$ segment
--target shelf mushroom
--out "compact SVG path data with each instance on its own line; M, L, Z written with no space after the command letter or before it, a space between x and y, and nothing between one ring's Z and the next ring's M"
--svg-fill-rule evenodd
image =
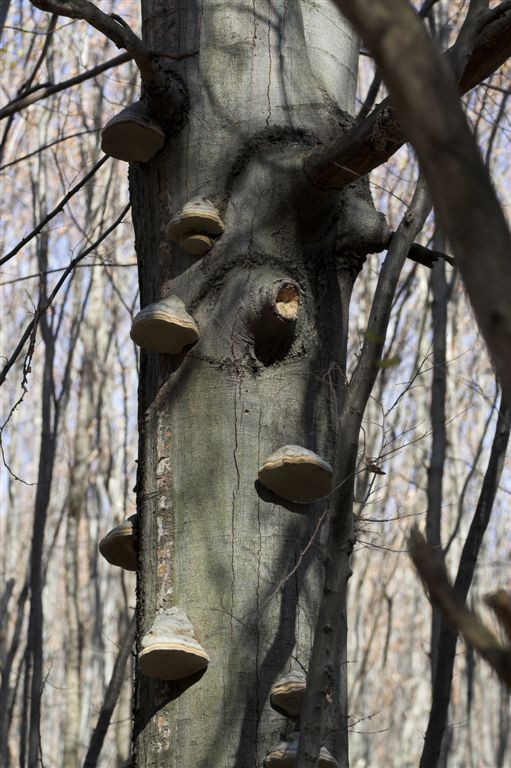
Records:
M138 658L140 669L146 676L166 680L177 680L187 677L205 669L210 661L208 655L195 636L193 626L184 612L176 606L161 614L157 615L150 630L142 639L141 648Z
M132 571L137 571L136 534L137 515L134 514L108 532L100 541L98 547L101 554L110 564Z
M224 229L223 223L216 208L212 202L204 197L199 196L193 198L185 204L181 211L171 220L167 227L167 235L170 240L178 242L185 251L197 256L203 255L211 249L213 245L212 237L221 235Z
M264 763L265 768L294 768L296 761L298 750L299 732L294 732L285 740L267 754ZM320 768L338 768L338 763L328 750L324 745L320 751L318 764Z
M287 500L300 503L307 503L323 497L331 491L333 474L333 470L329 462L319 456L312 451L297 445L285 445L270 455L259 469L258 474L259 481L267 488Z
M199 329L192 317L188 314L182 301L178 297L172 296L149 305L141 310L134 318L131 330L131 337L136 344L144 349L161 353L178 354L187 346L196 342L199 338Z
M147 106L143 102L139 101L124 109L108 121L101 132L101 149L109 156L129 162L147 162L162 148L165 142L165 135L160 125L152 118Z
M304 695L306 688L306 677L301 673L295 672L291 672L279 678L272 687L270 693L270 703L273 709L286 717L295 719L300 716Z

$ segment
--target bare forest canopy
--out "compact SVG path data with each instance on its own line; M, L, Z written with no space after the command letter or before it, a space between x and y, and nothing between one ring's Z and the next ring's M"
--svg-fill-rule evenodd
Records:
M145 0L0 0L0 320L0 768L164 768L272 768L276 766L360 768L507 768L511 763L511 571L509 434L511 425L511 173L511 0L240 0L235 3Z

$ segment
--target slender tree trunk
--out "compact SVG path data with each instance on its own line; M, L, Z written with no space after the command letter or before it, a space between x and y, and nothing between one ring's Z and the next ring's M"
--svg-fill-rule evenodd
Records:
M89 479L89 463L91 435L91 425L93 417L92 387L93 359L87 353L83 360L79 383L78 408L74 448L74 461L71 471L67 510L66 546L65 557L67 643L66 648L66 724L64 734L63 768L74 768L78 765L80 752L80 733L81 707L83 630L81 616L79 593L79 569L80 551L79 534L80 522L86 502Z
M36 768L39 756L41 701L43 682L43 620L42 599L43 581L42 562L47 511L49 503L56 445L56 429L53 421L52 394L52 377L54 350L54 339L48 335L45 341L45 358L43 378L41 442L37 489L36 494L30 563L30 609L28 631L27 666L25 672L30 683L29 727L26 736L28 744L28 768Z
M430 412L432 436L430 464L428 470L426 531L428 543L434 548L439 558L443 556L442 551L441 528L444 470L446 455L447 439L446 416L446 391L447 381L446 358L447 315L448 293L444 261L439 261L433 264L431 278L432 304L432 327L433 361ZM434 681L438 656L438 647L441 615L438 607L432 606L431 644L431 674ZM437 233L433 247L437 250L445 250L445 240L441 233Z
M119 652L114 665L109 683L105 692L104 699L96 725L92 734L89 746L83 764L83 768L94 768L97 764L114 709L118 700L120 692L124 682L126 667L135 638L135 617L132 617L121 640Z
M58 408L56 403L54 373L55 340L48 316L44 314L40 318L40 328L45 350L42 384L41 411L41 428L38 472L30 560L29 586L30 590L30 604L24 685L23 719L21 729L21 765L36 768L39 762L40 750L40 734L41 702L43 687L43 611L42 596L44 583L43 562L44 543L47 515L49 506L56 448L58 421ZM46 272L48 265L48 233L43 231L38 242L38 263L42 276ZM41 165L37 190L37 205L40 211L46 211L46 179L45 166ZM41 285L41 302L46 301L46 284L43 276Z
M241 1L229 4L149 1L142 3L144 37L151 48L172 53L199 51L176 68L188 87L190 105L187 125L151 163L129 169L142 306L173 293L181 298L201 329L199 343L179 358L142 353L139 410L140 439L138 493L141 538L138 592L138 642L161 611L175 604L186 611L211 659L205 675L189 689L138 675L135 708L135 745L137 766L213 768L261 766L266 753L291 726L268 706L270 687L280 672L307 668L319 601L322 573L316 540L302 559L326 502L297 506L272 495L256 482L258 466L276 449L288 443L303 445L332 461L345 375L348 305L352 284L362 261L353 255L355 241L362 252L381 221L370 207L365 188L327 196L310 186L296 159L312 145L334 133L348 118L339 108L353 110L358 46L349 28L329 2ZM197 261L169 242L164 233L170 217L197 193L216 203L226 226L222 238L207 256ZM280 279L297 281L302 299L294 338L284 351L273 346L261 314L263 299ZM329 731L326 741L347 764L347 740ZM342 720L347 720L344 664L336 686ZM337 656L345 659L345 632ZM305 37L301 8L308 20Z

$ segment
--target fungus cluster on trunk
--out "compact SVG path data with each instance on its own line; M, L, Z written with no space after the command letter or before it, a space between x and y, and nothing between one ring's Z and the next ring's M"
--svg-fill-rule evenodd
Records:
M221 235L224 229L224 225L216 208L211 201L201 196L197 196L186 203L181 210L169 223L166 230L167 237L172 241L176 242L187 252L193 255L201 256L208 252L213 247L213 239Z
M270 693L270 704L275 711L294 722L296 729L267 754L264 763L265 768L294 768L297 758L299 739L299 723L306 687L306 678L301 672L290 672L277 680L272 687ZM325 746L320 749L318 765L322 768L338 768L338 763Z
M298 751L299 737L299 732L293 732L287 739L282 742L266 756L264 764L265 768L295 768ZM318 764L319 768L338 768L338 763L326 747L321 747Z
M172 681L198 676L205 671L209 663L209 656L197 638L193 625L182 608L174 607L157 614L151 627L141 640L138 661L141 672L149 677ZM267 281L251 298L249 324L253 334L256 357L266 366L287 355L292 346L303 301L302 289L294 280L276 275L272 283ZM281 447L268 456L258 471L259 482L283 500L305 504L311 503L329 494L332 488L333 469L329 462L311 450L298 445L289 444ZM179 355L199 340L199 327L179 297L172 294L141 309L132 320L131 338L140 348L161 354ZM148 162L165 143L165 134L144 103L140 101L125 109L109 121L102 131L102 148L108 155L130 162ZM191 255L200 256L208 253L225 228L214 204L205 197L197 196L188 201L166 226L165 236ZM295 731L267 754L264 764L267 768L284 768L295 765L298 749L300 716L306 685L304 674L291 672L277 680L271 689L270 702L273 709L294 723ZM133 515L110 531L100 542L99 550L109 563L130 570L137 570L137 516ZM338 764L326 748L322 746L318 764L323 768L330 768Z

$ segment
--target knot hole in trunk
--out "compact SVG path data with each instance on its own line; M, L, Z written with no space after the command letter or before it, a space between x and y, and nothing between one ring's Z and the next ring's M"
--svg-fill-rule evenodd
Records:
M254 341L254 353L257 359L265 366L269 366L283 359L291 349L295 337L297 324L303 304L303 296L301 288L297 282L288 278L283 278L274 281L271 285L261 286L258 290L252 306L253 310L253 321L252 325Z

